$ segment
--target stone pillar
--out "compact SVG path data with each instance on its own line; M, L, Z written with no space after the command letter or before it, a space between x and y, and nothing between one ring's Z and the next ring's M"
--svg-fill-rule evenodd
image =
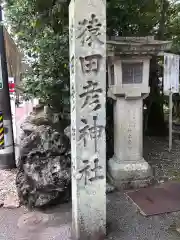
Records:
M95 0L72 0L69 7L69 31L70 53L71 104L71 147L72 169L72 239L77 240L86 240L84 239L95 240L104 239L106 232L106 157L105 134L106 117L105 113L106 85L106 0Z
M109 170L110 174L113 178L117 187L121 187L125 188L132 187L138 187L146 184L147 180L152 174L151 169L148 163L144 160L143 155L143 98L127 99L123 97L117 97L116 101L114 105L114 156L109 162Z
M114 151L118 162L121 163L121 160L125 161L134 161L132 162L138 161L142 159L143 153L143 121L142 117L143 111L142 112L143 104L142 99L131 100L127 100L122 97L123 98L117 98L117 101L115 102L114 109Z

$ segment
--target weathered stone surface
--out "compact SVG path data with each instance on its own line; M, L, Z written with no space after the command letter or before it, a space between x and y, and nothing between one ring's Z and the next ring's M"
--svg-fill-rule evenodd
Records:
M21 139L21 149L20 147L21 156L27 155L33 149L42 149L46 150L51 149L52 152L55 152L61 154L65 153L69 148L69 139L63 134L58 133L58 132L51 127L42 125L43 126L38 126L35 131L31 132L31 134L26 137Z
M58 203L66 201L70 199L71 173L70 171L71 167L71 161L69 153L70 147L70 142L68 138L65 134L60 133L51 126L45 125L38 126L31 122L35 117L35 116L28 119L28 132L26 127L22 128L27 132L24 132L24 138L21 139L21 144L20 154L21 156L18 161L18 171L16 181L17 189L21 204L23 204L29 207L41 207L46 206L53 203Z
M34 150L34 152L32 151L28 155L21 158L22 164L21 162L21 167L17 175L16 183L19 197L21 203L26 205L30 207L42 207L47 205L51 203L59 201L60 202L67 201L71 194L69 194L71 177L70 168L71 163L70 160L70 156L65 155L57 156L51 152L45 151Z
M35 131L36 131L37 128L38 127L30 122L25 121L21 126L21 128L25 134L29 135L30 134Z
M39 147L41 143L41 138L39 132L33 132L28 136L24 134L24 138L21 138L20 149L20 156L26 156L30 151L31 153L32 149L35 149ZM19 162L18 160L18 164L19 166Z
M72 0L69 7L69 27L70 55L71 111L71 131L67 131L71 133L72 178L72 210L73 214L72 223L72 240L85 240L83 239L95 240L104 239L106 232L106 150L105 137L106 115L105 103L106 101L106 0L100 1L93 0L89 1L80 0L76 1Z
M32 114L26 118L24 122L21 124L21 128L23 131L27 131L28 133L28 131L32 132L36 130L37 126L46 125L50 125L51 123L51 119L49 119L47 115L42 113L42 112L38 114Z
M118 97L114 109L114 156L109 160L108 165L108 169L110 174L113 179L116 188L122 188L122 186L136 186L138 187L137 183L140 183L139 187L141 186L143 181L146 182L146 179L152 178L152 173L151 168L148 163L144 160L143 155L143 117L142 112L143 106L143 102L142 98L138 98L131 100L124 99L123 97Z
M65 128L64 133L70 140L71 138L71 126L69 126Z
M32 123L38 126L43 125L49 125L51 123L50 119L49 119L45 117L40 117L32 119Z

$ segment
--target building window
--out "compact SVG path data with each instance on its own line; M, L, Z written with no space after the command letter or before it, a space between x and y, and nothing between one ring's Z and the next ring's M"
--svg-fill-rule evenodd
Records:
M125 84L138 84L142 83L143 75L142 76L143 72L143 63L122 63L122 83Z

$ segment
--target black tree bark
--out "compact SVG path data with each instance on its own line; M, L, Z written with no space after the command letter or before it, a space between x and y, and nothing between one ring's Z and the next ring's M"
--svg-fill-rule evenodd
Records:
M164 104L163 96L161 95L159 86L158 67L157 57L155 55L151 60L150 73L150 77L149 81L150 91L149 97L145 100L145 104L147 105L147 111L146 118L145 118L147 122L147 128L146 130L145 128L146 134L156 136L166 136L168 133L167 127L164 119L163 102Z

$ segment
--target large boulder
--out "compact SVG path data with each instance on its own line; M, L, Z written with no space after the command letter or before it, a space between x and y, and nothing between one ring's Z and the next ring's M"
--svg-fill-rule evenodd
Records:
M50 126L47 126L44 125L40 126L36 126L36 128L28 134L26 132L24 138L21 138L20 151L20 155L22 156L26 155L32 151L34 149L44 150L48 150L54 152L61 155L68 151L70 147L70 143L68 138L67 136L63 134L58 132Z
M18 193L20 199L20 203L29 207L29 208L36 207L41 208L39 207L44 207L48 205L58 203L62 203L69 200L70 195L71 172L70 167L71 163L70 156L66 155L57 156L48 151L44 151L34 150L25 157L22 158L23 163L17 175L16 182Z
M16 183L18 194L21 204L25 205L30 208L35 207L44 207L56 203L62 203L70 199L71 177L71 160L69 152L70 152L70 142L68 137L63 133L58 132L53 126L48 125L47 126L43 120L44 125L40 125L35 122L34 117L30 117L21 127L23 131L24 135L21 139L20 157L17 164L18 171L16 181Z

